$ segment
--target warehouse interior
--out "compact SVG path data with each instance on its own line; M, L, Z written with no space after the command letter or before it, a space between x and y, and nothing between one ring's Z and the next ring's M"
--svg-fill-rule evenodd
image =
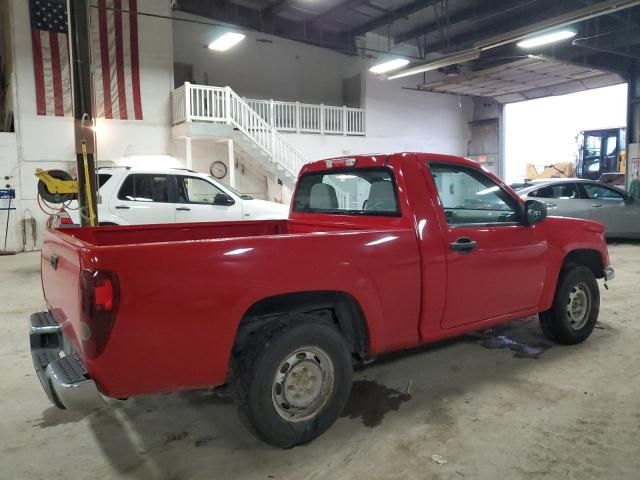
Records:
M10 478L197 479L212 475L230 479L435 478L636 478L640 469L640 378L636 291L640 263L640 0L0 0L0 357L6 367L0 391L8 410L0 419L0 461ZM280 360L268 402L299 440L274 440L248 410L258 393L240 375L267 363L270 347L291 328L310 327L301 338L321 338L327 318L347 346L348 376L327 348L310 345ZM322 412L340 394L339 379L353 377L332 420L287 419L286 384L299 355L309 355L312 375L301 366L308 387L318 373L336 383L319 387L310 405ZM439 332L405 320L441 308L443 326L450 311L481 312L490 305L536 295L536 308L528 305ZM499 223L453 221L472 180L514 212L516 221L499 211ZM589 331L579 341L564 341L549 319L552 311L589 318ZM99 408L72 409L57 391L94 391L105 401ZM58 385L52 364L78 357L83 382ZM522 231L517 240L497 232L500 254L478 262L492 231ZM422 172L409 165L414 151L433 156ZM374 203L376 184L394 204L393 213ZM136 386L130 393L108 385L108 375ZM215 361L228 334L231 340L223 370ZM477 172L454 186L442 184L470 169ZM345 327L342 315L363 318L364 326ZM304 182L322 173L326 179L311 187ZM582 269L583 279L569 285L574 269ZM325 195L312 210L316 186ZM348 295L332 283L363 292ZM55 358L37 356L56 347ZM281 284L282 296L266 297ZM225 381L200 381L215 374Z

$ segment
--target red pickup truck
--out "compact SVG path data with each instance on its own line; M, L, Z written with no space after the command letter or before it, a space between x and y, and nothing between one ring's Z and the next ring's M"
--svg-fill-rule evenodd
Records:
M288 447L310 441L331 426L341 412L350 393L353 362L540 313L543 333L560 343L573 344L586 340L596 324L599 308L598 277L609 281L613 276L601 225L587 220L546 217L546 206L533 200L523 202L506 184L470 159L416 152L323 160L306 165L300 174L288 220L64 229L48 230L42 250L42 283L48 311L32 314L30 337L35 369L50 400L60 408L92 408L105 396L119 398L177 390L230 386L245 424L257 437L275 446Z

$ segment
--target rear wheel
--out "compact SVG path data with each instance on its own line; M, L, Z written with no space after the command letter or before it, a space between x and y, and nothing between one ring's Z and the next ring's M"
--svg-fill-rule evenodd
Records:
M581 266L572 266L562 271L557 286L553 304L551 309L540 314L540 321L543 332L548 338L564 344L577 344L587 339L591 334L596 324L598 318L600 301L598 284L593 273L589 268Z
M350 353L346 343L340 333L333 325L317 322L303 315L286 319L275 326L259 331L236 358L235 383L234 391L241 419L251 432L260 439L274 446L285 448L309 442L327 430L336 420L344 407L350 393L353 368Z

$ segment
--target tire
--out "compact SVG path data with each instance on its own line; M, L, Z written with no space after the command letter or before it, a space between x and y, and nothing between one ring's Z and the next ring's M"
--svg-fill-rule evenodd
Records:
M559 343L569 345L581 343L589 337L595 327L599 313L600 299L599 288L595 276L589 268L582 266L571 266L561 272L555 294L554 300L551 309L540 314L540 322L543 333L549 338Z
M342 411L350 394L353 370L351 355L345 340L333 325L299 315L285 319L256 332L243 350L234 358L234 395L241 419L247 428L259 439L275 447L286 448L307 443L326 431L336 420Z

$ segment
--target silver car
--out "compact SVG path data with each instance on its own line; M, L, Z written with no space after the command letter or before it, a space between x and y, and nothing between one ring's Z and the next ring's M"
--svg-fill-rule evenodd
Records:
M581 179L549 179L544 181L538 180L524 184L518 184L513 186L517 193L525 199L534 199L546 203L549 215L580 218L593 220L604 224L606 229L605 235L610 238L640 238L640 203L623 190L594 181Z

